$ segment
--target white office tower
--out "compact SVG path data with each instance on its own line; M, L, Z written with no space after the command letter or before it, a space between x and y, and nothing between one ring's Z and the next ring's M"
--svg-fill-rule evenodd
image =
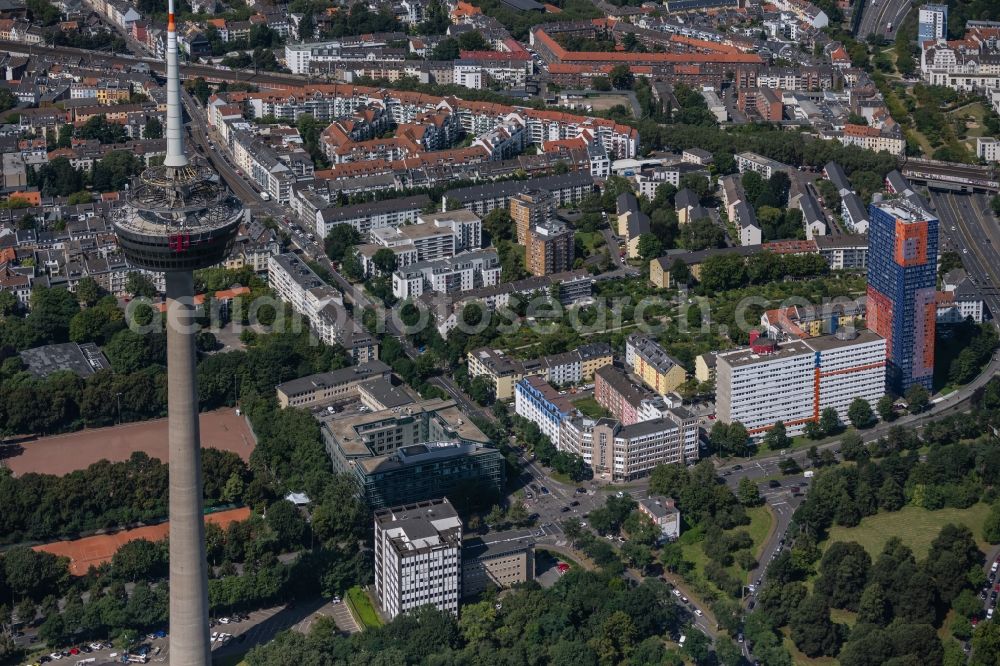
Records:
M428 604L457 614L461 592L462 540L462 523L457 513L446 498L378 510L374 514L375 544L375 591L384 612L390 619L411 609Z

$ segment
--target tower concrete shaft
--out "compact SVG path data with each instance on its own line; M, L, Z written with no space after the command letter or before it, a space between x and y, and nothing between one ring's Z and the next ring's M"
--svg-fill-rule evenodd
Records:
M203 490L198 416L199 412L195 358L194 285L192 271L166 272L169 452L169 616L171 666L209 666L211 662L208 608L208 585L203 506Z

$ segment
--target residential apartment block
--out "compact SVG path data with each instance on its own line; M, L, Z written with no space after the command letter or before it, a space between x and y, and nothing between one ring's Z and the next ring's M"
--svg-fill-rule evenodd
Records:
M529 230L527 238L525 262L528 272L537 276L550 275L567 271L573 268L575 248L575 238L573 230L563 223L553 220L549 220L533 227Z
M346 474L355 481L359 493L371 507L384 507L403 502L420 501L451 492L465 484L476 484L485 492L501 493L505 480L505 463L500 451L489 446L489 440L451 400L424 400L373 412L348 414L320 414L322 438L335 472Z
M904 199L872 203L870 210L867 306L867 327L887 339L889 388L901 396L913 383L920 383L930 391L933 377L935 348L936 302L936 269L938 253L938 220L924 209Z
M333 227L339 224L350 224L365 238L373 229L397 227L415 222L422 211L430 205L430 200L425 194L407 197L384 200L349 206L330 206L315 211L312 219L303 220L315 230L317 237L325 238Z
M676 390L686 380L686 373L682 365L669 356L659 344L652 340L639 334L630 334L626 340L625 364L649 387L656 392L662 395Z
M523 192L544 191L551 195L554 206L559 207L578 202L594 192L594 178L587 173L572 173L536 178L524 181L514 180L493 182L450 190L445 192L442 197L444 206L450 206L449 200L483 217L493 210L499 208L509 209L510 199Z
M508 400L514 396L514 387L521 379L531 376L539 376L549 383L562 386L592 381L598 369L612 363L613 357L610 346L605 343L593 343L583 345L572 351L524 361L510 357L497 350L482 348L470 351L467 356L469 377L485 376L489 378L494 387L494 395L497 400Z
M293 252L268 257L268 276L270 285L280 299L289 303L294 311L306 318L309 326L317 336L329 345L341 345L349 352L356 363L365 363L378 359L378 343L376 338L361 328L348 314L344 307L341 294L325 283Z
M719 353L716 359L716 413L719 421L725 423L740 422L753 437L760 437L778 421L782 421L791 435L800 434L808 422L818 420L822 411L830 406L836 409L841 420L847 423L847 410L853 400L859 396L873 405L885 394L886 340L872 331L857 332L845 327L835 334L779 343L773 338L753 333L749 348Z
M501 269L499 258L495 250L486 249L457 254L453 257L415 263L397 269L392 276L394 297L402 300L416 298L427 292L446 294L458 293L499 284Z
M561 424L576 411L569 399L561 395L542 377L535 375L523 378L515 385L515 412L520 416L538 425L542 433L547 436L556 448L560 448L559 440Z

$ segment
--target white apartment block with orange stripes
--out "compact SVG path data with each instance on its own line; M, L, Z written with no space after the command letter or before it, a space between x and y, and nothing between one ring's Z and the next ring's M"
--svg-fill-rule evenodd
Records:
M871 331L854 331L845 327L835 334L800 340L796 339L779 343L764 337L752 337L751 347L717 354L716 411L718 420L725 423L740 422L754 438L759 438L779 420L785 424L789 435L801 434L809 421L817 420L824 409L834 407L843 423L848 423L847 411L852 401L859 396L873 405L886 393L886 340Z

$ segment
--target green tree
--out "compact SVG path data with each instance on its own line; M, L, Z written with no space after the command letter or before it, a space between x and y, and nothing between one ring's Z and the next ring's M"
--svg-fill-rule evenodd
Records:
M149 277L142 273L136 272L129 272L126 278L126 283L125 287L126 291L134 297L143 296L149 298L154 298L157 294L156 289Z
M929 406L929 394L926 388L920 384L913 384L905 393L905 399L907 403L909 411L914 414L923 412Z
M123 125L108 121L104 115L94 115L82 125L78 127L75 132L77 138L84 139L95 139L103 144L122 143L126 141L128 137Z
M838 433L842 426L839 417L835 408L831 407L827 407L822 410L820 417L819 426L824 435L828 436Z
M103 159L95 164L91 174L93 189L99 192L117 191L122 189L131 177L139 173L143 167L142 163L131 151L113 151L105 155Z
M372 262L377 270L383 275L390 274L396 270L397 264L397 258L394 252L388 248L382 248L375 252L372 258Z
M432 51L431 56L431 60L444 61L450 61L457 60L460 56L460 49L458 41L449 37L439 42Z
M856 542L838 542L833 543L824 554L819 567L820 575L814 586L814 592L825 597L831 607L857 610L864 590L868 582L868 577L871 566L871 559L865 549Z
M691 273L686 263L682 259L678 258L670 265L670 272L671 280L679 284L689 284L692 279Z
M92 306L96 304L101 295L100 287L93 278L87 276L78 281L75 292L77 297L80 302L88 306Z
M876 407L879 417L884 422L890 422L895 420L896 416L894 408L894 397L890 394L885 394L878 401Z
M989 513L984 521L983 530L983 537L988 543L995 544L1000 543L1000 503L994 503L991 507Z
M848 411L848 418L853 426L860 429L866 428L872 425L875 420L874 414L870 405L863 397L856 397L850 404Z
M877 582L873 582L864 589L859 600L857 622L861 624L871 624L884 627L890 617L889 603L884 588Z
M132 582L163 578L167 572L167 557L163 542L155 543L145 539L137 539L128 542L120 547L115 553L112 559L112 575L118 580Z
M762 502L762 498L758 486L753 480L748 477L742 477L739 482L737 493L740 503L748 507L759 506Z
M1000 622L982 622L977 627L972 639L972 666L1000 666Z
M793 642L807 657L832 656L836 654L840 645L840 633L837 627L831 620L829 607L825 598L818 594L814 594L803 600L791 615L789 623Z
M297 507L289 501L282 499L269 506L266 515L267 524L274 531L280 544L284 547L298 547L304 543L308 528L304 517Z
M620 64L613 67L609 74L609 79L614 88L620 90L631 90L634 84L634 77L629 66L625 64Z
M151 115L144 125L143 136L144 139L159 139L163 137L163 129L162 124L157 117Z
M638 247L638 252L643 260L648 261L660 256L662 253L662 245L659 239L654 235L650 233L646 233L639 236Z
M327 255L333 261L342 261L349 249L361 242L361 235L352 225L346 224L339 224L333 226L324 240L324 248Z
M791 440L787 435L786 427L782 420L778 420L771 429L767 431L761 441L768 450L776 451L786 449L790 446Z

